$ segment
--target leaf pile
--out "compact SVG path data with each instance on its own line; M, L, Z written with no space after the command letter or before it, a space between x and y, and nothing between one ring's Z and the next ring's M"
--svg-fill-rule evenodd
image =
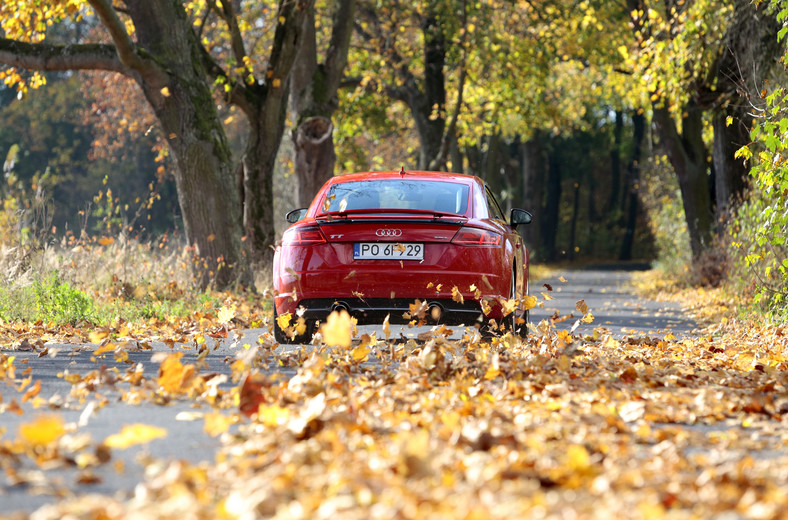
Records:
M117 393L125 402L189 400L202 403L210 411L194 413L206 432L221 439L222 447L212 465L191 465L181 461L150 461L146 478L128 499L86 494L40 508L30 518L274 518L612 518L710 518L729 514L736 518L780 518L788 508L788 429L788 328L737 323L707 336L689 339L636 337L618 341L601 329L592 330L580 320L574 332L557 330L547 321L534 327L527 341L508 335L485 340L472 328L457 340L441 327L423 341L392 342L367 336L340 347L325 344L288 351L276 350L268 335L257 345L239 347L228 376L205 371L199 352L156 353L157 369L99 369L89 374L71 374L72 402L87 402L91 395ZM113 451L167 434L147 425L128 425L110 438L94 441L50 413L0 437L0 463L8 480L31 483L21 468L38 467L37 478L45 485L47 468L75 464L89 492L90 468L113 461ZM28 396L34 374L9 355L0 354L0 380L5 395L20 394L0 402L1 413L13 413L18 399L38 399L40 408L48 405L42 396ZM324 338L353 330L351 322L336 318L321 331ZM99 356L117 356L123 347L105 347ZM590 308L577 302L586 323L592 320Z

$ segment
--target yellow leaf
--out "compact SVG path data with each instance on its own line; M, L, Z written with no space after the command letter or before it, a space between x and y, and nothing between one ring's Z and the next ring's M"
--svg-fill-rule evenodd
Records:
M504 316L507 316L515 311L517 307L518 301L515 299L507 300L502 298L500 301L502 308L502 312Z
M279 315L277 318L277 323L281 330L282 329L286 329L289 325L292 318L292 314L290 313L284 313L286 314Z
M190 382L194 375L195 370L193 365L183 365L180 360L183 355L183 352L177 352L167 356L167 357L161 364L159 371L158 383L165 392L179 392Z
M329 315L325 324L321 325L321 331L325 344L331 346L338 346L344 348L349 348L352 340L352 323L350 315L346 311L342 310L341 312L334 311Z
M302 335L306 332L307 328L306 320L302 317L299 317L296 322L295 327L295 331L296 335Z
M111 244L115 242L113 237L101 237L99 240L99 244L103 246L106 246Z
M391 331L389 321L390 315L387 315L383 323L383 331L385 335L386 339L386 341L390 341Z
M274 78L272 83L274 88L278 88L281 86L281 82L280 78ZM340 211L343 211L344 209L340 203ZM345 204L346 206L346 201Z
M497 368L491 365L487 370L485 374L484 379L489 380L495 379L499 374L500 376L500 370Z
M47 445L57 440L64 435L65 431L63 420L59 416L51 415L46 415L38 418L34 421L30 423L20 424L19 429L20 437L26 442L33 445L40 446Z
M591 467L590 456L585 447L581 445L574 444L569 446L567 452L567 461L569 468L575 471L582 472L586 471Z
M103 443L108 447L118 449L125 449L134 445L144 444L156 439L165 437L168 434L166 429L138 423L136 424L123 426L121 432L107 437Z
M212 437L216 437L228 431L230 425L234 423L234 418L218 412L213 412L205 415L205 420L204 431Z
M458 286L453 286L452 289L452 299L457 302L460 303L464 303L464 298L463 296L457 287Z
M367 345L361 345L352 350L351 355L353 360L357 362L362 362L367 360L368 355L371 350Z
M101 341L109 336L109 332L106 330L96 330L98 331L93 331L89 333L89 338L92 343L100 343Z
M576 304L576 309L585 315L588 311L588 306L582 298L581 300L577 301Z
M582 319L583 322L586 323L591 323L594 321L594 317L592 313L588 312Z
M102 347L101 347L94 351L94 356L98 356L106 353L114 351L116 347L116 345L112 343L107 343L107 344Z
M161 89L160 88L160 92L164 97L168 97L170 96L170 92L168 88L166 86Z
M266 406L260 403L258 411L258 420L268 427L273 427L284 424L288 421L290 414L288 409L277 405Z
M235 310L235 306L228 307L226 305L221 308L217 314L217 318L220 323L224 324L230 322L235 316L236 311Z
M537 298L533 296L530 295L526 295L523 299L523 306L525 310L528 310L532 309L536 306L537 302Z

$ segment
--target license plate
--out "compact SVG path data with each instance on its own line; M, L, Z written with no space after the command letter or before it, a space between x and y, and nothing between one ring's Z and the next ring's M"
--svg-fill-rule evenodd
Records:
M354 260L369 259L417 260L423 260L424 256L424 244L420 243L387 243L365 242L354 243Z

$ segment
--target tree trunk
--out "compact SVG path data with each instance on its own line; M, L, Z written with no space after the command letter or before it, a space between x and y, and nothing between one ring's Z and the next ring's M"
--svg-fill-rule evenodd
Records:
M483 160L479 174L486 182L493 193L498 197L503 189L503 180L500 172L501 156L501 137L497 134L493 134L486 137L486 153L483 152Z
M633 256L632 253L639 209L638 185L640 180L640 167L642 152L642 146L645 135L645 117L641 114L635 113L632 115L633 129L633 145L632 156L627 169L628 207L625 234L621 247L619 255L619 259L623 261L631 260Z
M654 107L654 120L661 144L664 148L678 178L693 257L697 261L706 249L711 247L714 233L714 221L709 187L708 166L706 160L707 155L702 136L702 109L691 101L683 109L682 127L683 133L679 134L675 124L666 107Z
M540 219L541 215L544 172L544 152L540 134L537 130L533 137L521 145L521 154L522 160L521 164L522 184L521 207L533 214L536 222L530 225L521 227L524 239L529 246L533 247L541 243L539 232L541 228ZM532 259L535 255L536 251L532 251Z
M610 192L607 206L608 214L617 214L620 209L619 202L619 194L621 186L621 147L623 126L623 113L620 111L616 111L613 135L614 139L612 148L610 152L611 168L611 173Z
M567 258L570 262L574 260L574 256L576 244L576 230L579 213L580 184L575 181L573 195L573 208L570 227L569 244L567 251Z
M177 166L175 176L186 236L197 257L193 266L199 286L203 288L211 285L221 290L238 281L251 283L241 245L240 202L234 189L232 161L228 143L207 83L201 59L196 51L199 45L182 8L177 3L130 0L125 3L136 26L139 43L159 59L167 70L166 85L141 75L137 79L169 139L169 143Z
M299 125L295 132L294 144L295 154L294 166L296 177L296 199L298 207L308 207L322 184L333 176L336 159L333 138L333 125L330 119L321 116L317 116L306 120Z
M245 155L243 161L243 183L244 191L243 222L247 239L252 245L254 254L252 259L255 264L267 268L272 265L273 255L273 247L276 241L273 208L273 177L278 149L284 130L286 97L279 98L280 106L261 111L259 117L252 121ZM278 146L271 146L272 142Z
M288 98L292 71L301 47L309 16L313 10L313 2L293 2L281 0L280 14L271 54L270 77L262 84L245 87L244 96L236 96L232 99L246 114L250 127L246 150L243 160L243 224L247 240L251 246L253 262L266 270L271 267L276 239L273 206L273 177L277 156L285 128Z
M729 109L715 115L713 122L714 135L713 154L713 161L715 169L715 191L717 211L716 215L718 232L723 232L731 215L731 206L739 202L744 192L748 170L743 160L734 158L736 151L749 142L749 126L752 120L749 114L741 113L734 115L734 123L728 127L726 120L731 110Z
M718 105L715 109L713 124L714 133L713 160L715 175L715 192L718 232L724 231L731 212L731 204L735 205L743 195L749 170L743 160L734 158L735 152L750 141L749 134L753 119L750 109L751 103L747 95L757 98L769 72L779 60L781 46L776 36L781 26L768 10L748 0L734 0L734 17L726 32L714 70L715 88L710 94ZM729 116L732 124L726 123Z
M556 241L558 230L562 182L560 166L557 150L550 150L549 155L546 179L546 189L544 205L540 222L542 245L546 260L551 262L557 260Z
M307 207L323 183L334 175L336 156L333 139L333 126L331 118L338 107L338 90L347 61L356 0L341 0L337 5L333 17L332 35L322 64L318 64L318 52L314 12L309 16L306 24L303 41L293 72L291 90L291 109L294 115L296 128L292 136L294 144L294 170L296 181L296 199L298 207Z

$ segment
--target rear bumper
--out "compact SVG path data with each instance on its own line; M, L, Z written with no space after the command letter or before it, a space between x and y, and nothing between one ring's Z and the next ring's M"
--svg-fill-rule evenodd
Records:
M289 295L275 297L275 304L280 315L286 312L293 312L297 308L304 308L303 317L308 320L317 320L324 321L332 311L344 309L361 324L380 324L388 317L391 324L404 324L420 318L411 315L411 306L415 304L415 299L393 298L347 298L325 299L321 298L303 299L296 303L291 300ZM464 325L471 326L481 321L483 317L479 303L474 301L457 302L451 299L422 299L426 304L423 317L427 324Z

